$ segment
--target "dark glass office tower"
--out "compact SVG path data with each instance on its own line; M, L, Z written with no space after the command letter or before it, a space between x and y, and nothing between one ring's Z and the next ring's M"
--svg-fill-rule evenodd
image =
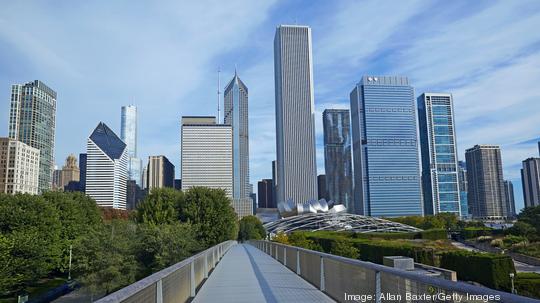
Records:
M353 196L352 195L352 164L351 147L350 118L349 110L343 109L326 109L323 113L324 147L325 155L325 164L326 186L328 199L345 206L351 213Z

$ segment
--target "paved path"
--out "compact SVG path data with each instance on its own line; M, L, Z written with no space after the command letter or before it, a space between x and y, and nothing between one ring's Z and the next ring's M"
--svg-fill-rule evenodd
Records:
M232 247L226 254L192 301L194 303L218 302L223 303L262 302L335 302L316 288L277 261L251 245L245 244L239 244Z

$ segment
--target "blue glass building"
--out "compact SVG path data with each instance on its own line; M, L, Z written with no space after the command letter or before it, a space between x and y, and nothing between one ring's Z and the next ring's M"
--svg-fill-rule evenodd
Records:
M353 213L381 217L423 215L423 208L420 175L420 169L417 134L416 109L414 98L414 91L406 77L386 76L382 77L372 76L364 76L350 94L353 147L354 183L354 201L352 209Z
M469 218L468 202L467 195L468 195L467 170L466 163L463 161L458 161L458 173L459 185L460 197L461 213L461 217L464 218Z
M424 210L425 214L436 214L442 212L449 212L461 217L460 193L458 184L459 180L458 175L458 168L452 95L447 93L425 93L417 98L418 107L420 138L422 161L422 181L424 200Z

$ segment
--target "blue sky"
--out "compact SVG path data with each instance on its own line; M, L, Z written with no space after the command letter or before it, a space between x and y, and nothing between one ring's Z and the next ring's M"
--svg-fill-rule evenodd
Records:
M464 159L464 150L476 144L496 144L501 145L505 178L514 182L518 210L523 204L519 169L524 158L538 155L536 142L540 137L540 1L299 1L252 0L204 1L160 1L151 4L134 1L2 1L0 5L0 136L7 136L10 84L40 79L58 92L56 162L60 166L68 154L84 152L87 138L100 120L119 133L121 105L134 104L139 107L139 156L144 159L149 155L165 154L180 169L180 116L185 115L212 115L216 113L217 67L222 69L222 87L233 76L235 66L250 92L250 159L252 183L271 176L271 162L275 157L274 83L273 72L273 35L277 24L305 24L312 27L313 43L318 171L324 172L321 117L323 109L332 107L349 108L348 96L355 83L365 74L409 76L417 95L425 91L454 93L460 159Z

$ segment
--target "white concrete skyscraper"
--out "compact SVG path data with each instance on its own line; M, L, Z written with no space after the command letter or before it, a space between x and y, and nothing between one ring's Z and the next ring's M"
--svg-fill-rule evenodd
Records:
M127 179L127 165L128 157L125 143L104 123L100 122L88 139L87 144L86 183L86 194L93 198L98 206L115 208L120 209L126 209Z
M274 42L275 101L276 121L277 181L277 203L290 200L296 203L302 203L310 200L317 199L317 178L315 140L314 111L313 66L311 38L311 30L308 26L288 25L281 25L277 27Z
M121 111L121 140L126 144L126 148L128 156L128 176L130 180L134 180L140 187L142 183L141 171L142 169L142 160L137 157L137 131L138 129L137 110L136 106L132 105L122 106Z
M235 71L235 75L225 88L224 95L224 124L232 126L232 144L233 190L232 195L235 204L242 205L251 203L249 177L249 139L248 116L248 90L246 86Z

